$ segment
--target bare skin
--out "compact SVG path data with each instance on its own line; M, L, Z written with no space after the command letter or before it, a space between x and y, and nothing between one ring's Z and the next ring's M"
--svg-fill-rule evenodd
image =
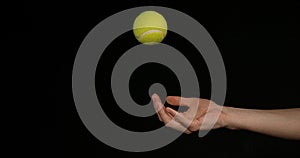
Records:
M161 102L160 98L157 94L153 94L152 98L153 100L154 107L158 115L160 121L164 122L165 125L169 127L189 134L193 132L198 131L200 127L204 130L210 128L215 129L224 127L230 129L240 129L252 131L264 134L287 139L291 139L300 140L300 108L287 109L271 110L264 110L244 109L229 107L224 107L222 108L211 100L195 98L186 98L174 96L169 96L165 99L168 103L174 106L187 106L188 110L184 112L178 112L173 109L168 107L166 108ZM209 116L216 116L216 114L220 114L215 124L211 123L211 125L209 121L203 121L205 115L208 115L205 117L210 118ZM207 107L212 106L209 108Z

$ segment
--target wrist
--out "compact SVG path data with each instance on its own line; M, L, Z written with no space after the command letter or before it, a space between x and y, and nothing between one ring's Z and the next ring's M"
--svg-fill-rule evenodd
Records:
M234 130L240 129L236 126L236 121L238 121L238 118L235 116L238 116L238 110L237 108L229 107L224 106L222 110L222 121L223 127Z

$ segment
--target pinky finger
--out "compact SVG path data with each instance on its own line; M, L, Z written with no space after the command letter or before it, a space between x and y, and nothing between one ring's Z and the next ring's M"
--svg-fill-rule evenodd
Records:
M182 132L188 134L192 133L193 132L183 126L179 123L174 120L171 120L171 121L166 124L165 123L166 127L172 128L180 132Z

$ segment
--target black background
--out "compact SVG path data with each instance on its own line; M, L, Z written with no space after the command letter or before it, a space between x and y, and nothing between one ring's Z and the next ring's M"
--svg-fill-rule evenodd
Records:
M47 91L41 110L39 134L40 138L40 146L39 150L42 157L53 156L65 157L78 156L90 157L99 156L106 152L114 155L131 156L135 153L124 152L110 147L97 140L85 127L81 121L76 111L72 95L72 68L76 53L83 39L92 28L110 15L129 8L150 5L163 6L176 9L187 14L195 19L203 25L214 39L220 50L224 61L227 73L227 92L225 105L243 108L271 109L299 107L300 99L299 54L299 3L290 4L232 3L199 3L183 1L137 1L133 0L120 2L111 0L103 3L82 2L70 2L24 3L17 9L22 11L16 16L21 18L20 22L29 24L22 30L26 36L30 36L32 40L29 44L38 52L35 56L38 62L37 67L42 81L41 88ZM220 156L224 157L271 156L299 154L299 141L286 140L247 131L235 131L224 129L212 130L205 138L198 138L197 133L190 135L183 135L169 145L157 150L145 153L139 153L140 156L151 155L158 156L162 153L168 152L167 156L175 156L182 153L188 156ZM109 45L104 54L105 62L99 62L106 67L98 65L96 77L96 84L97 92L106 91L106 96L98 96L106 112L115 123L124 128L137 131L145 131L163 126L155 116L143 119L130 116L118 109L111 97L109 90L109 73L111 73L109 66L113 66L119 56L128 49L138 44L130 32L126 32ZM165 85L169 95L180 95L178 81L168 68L157 64L147 64L137 69L130 82L130 92L137 103L144 104L151 100L148 95L148 89L151 83L159 82ZM210 83L207 68L202 58L188 41L174 32L169 32L164 42L180 50L190 61L198 73L204 76L199 79L201 90L201 97L209 99Z

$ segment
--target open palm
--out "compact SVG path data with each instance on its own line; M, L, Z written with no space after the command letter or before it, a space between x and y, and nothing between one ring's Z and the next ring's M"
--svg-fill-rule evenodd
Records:
M206 99L192 98L187 98L175 96L168 96L166 100L168 103L174 106L187 106L188 110L184 112L178 112L171 108L167 107L167 108L162 104L160 99L157 94L153 94L152 96L154 107L157 113L160 120L168 127L173 128L182 132L189 134L195 131L199 131L200 125L202 130L205 130L213 128L219 128L224 126L223 120L222 122L224 116L222 114L221 107L214 102L210 100ZM217 121L210 121L212 120L217 117ZM203 119L206 118L206 121Z

